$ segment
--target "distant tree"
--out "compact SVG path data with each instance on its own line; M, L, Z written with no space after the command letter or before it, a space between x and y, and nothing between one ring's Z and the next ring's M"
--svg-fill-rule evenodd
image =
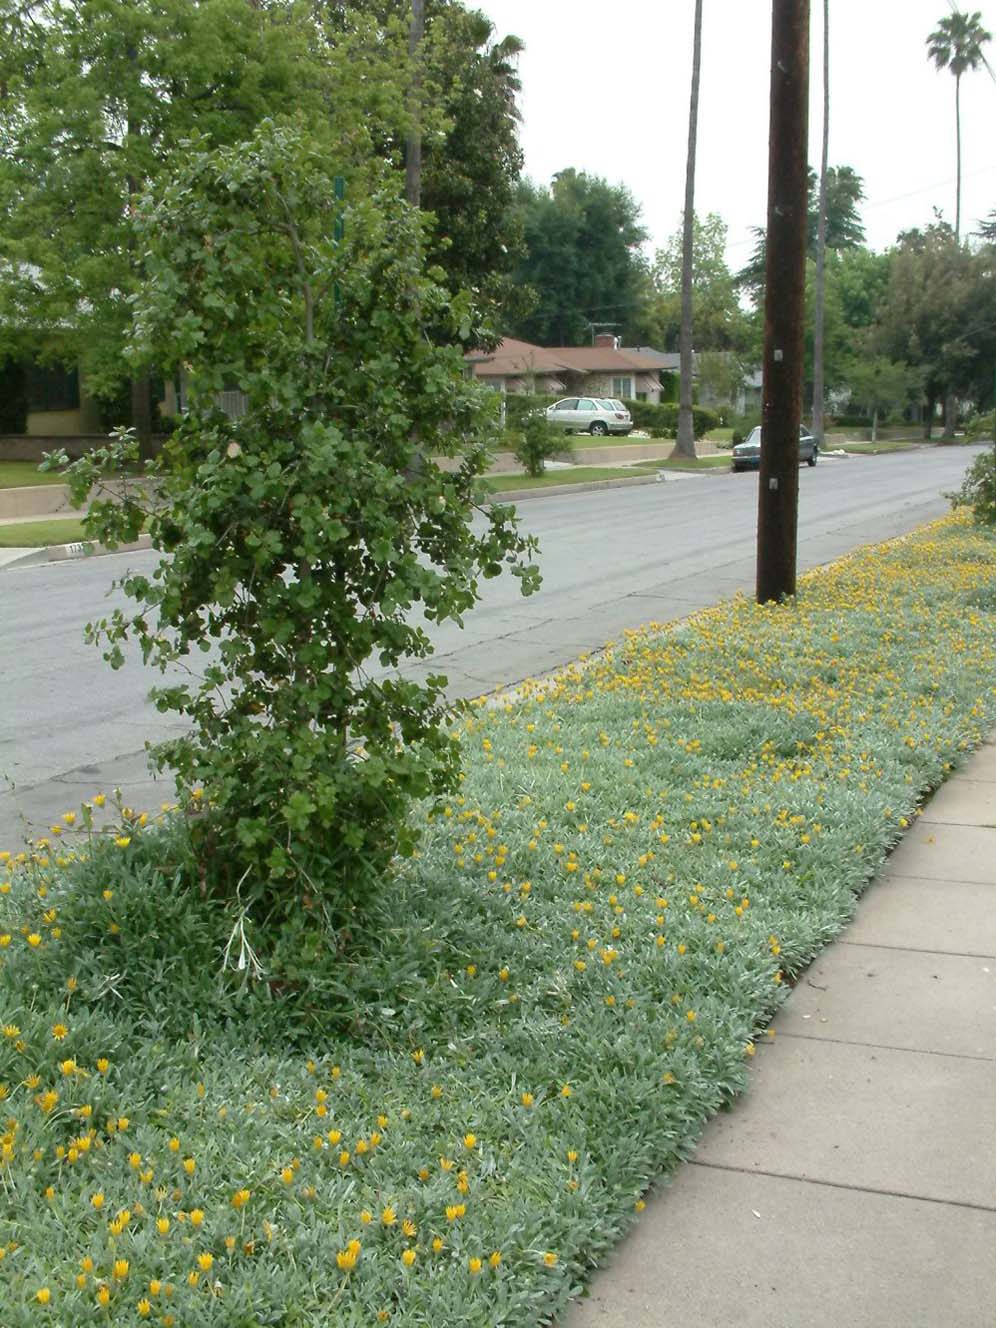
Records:
M849 368L847 377L852 401L868 410L872 416L872 442L876 441L879 414L890 410L904 407L919 395L922 388L922 371L904 362L873 354L855 358Z
M693 283L695 351L745 351L747 346L747 318L740 304L737 284L725 261L728 227L718 214L711 213L703 217L695 216L693 227ZM651 269L652 292L645 309L640 341L665 350L676 350L680 331L683 231L679 228L656 253Z
M823 114L821 167L818 192L815 267L815 292L813 326L813 357L812 432L818 444L822 444L824 435L824 341L827 186L828 180L829 112L829 0L823 0Z
M69 5L41 0L0 0L0 295L0 322L38 329L38 348L80 367L92 393L115 399L131 381L131 420L144 436L151 427L148 375L133 377L122 355L131 316L131 300L143 278L129 223L137 195L164 172L182 142L198 134L226 144L247 136L263 117L291 110L319 119L326 114L327 66L313 51L311 23L299 9L251 5L235 0L81 0ZM337 114L348 119L344 96ZM363 122L354 118L354 128L362 134Z
M988 218L979 222L976 234L979 237L985 242L991 244L996 243L996 210L992 210L989 214Z
M639 324L649 291L648 269L640 247L648 237L640 219L640 208L628 189L572 168L557 173L549 188L524 181L519 187L518 206L527 251L516 272L516 283L533 288L536 298L532 313L506 318L504 331L542 345L586 344L590 340L592 323L613 324L626 339Z
M682 271L681 294L679 402L677 433L673 456L695 457L692 409L693 399L693 269L694 207L694 189L701 54L702 0L695 0L693 32L693 52L686 171L685 197L682 232Z
M961 133L960 110L960 81L963 73L977 69L984 61L982 46L991 39L991 34L981 26L981 10L970 13L956 10L939 21L937 27L927 39L928 55L938 70L949 69L955 78L956 140L956 205L954 235L957 241L960 237L961 203Z
M826 250L842 250L863 244L865 231L859 215L859 205L864 197L863 180L850 166L828 168L826 179ZM737 275L737 280L757 298L763 289L766 257L766 235L764 227L754 227L755 247L749 261ZM820 217L819 178L810 168L807 231L807 255L815 260Z
M996 360L996 322L991 314L996 305L996 270L989 249L974 251L958 242L951 227L940 221L925 229L903 233L890 256L889 282L876 325L876 343L880 353L908 363L921 370L927 409L926 433L929 438L936 402L965 395L981 403L991 389L992 367ZM946 417L945 430L953 428L953 418Z
M474 289L483 312L494 317L499 306L517 310L523 301L512 275L522 256L522 238L516 200L523 158L517 136L519 117L516 100L520 87L516 63L524 45L512 34L499 39L488 17L456 0L424 0L424 30L416 56L410 51L414 0L344 0L327 9L327 30L334 49L344 44L364 73L364 84L379 140L376 150L401 168L413 116L419 116L421 145L420 207L436 217L430 243L431 258L443 268L450 290Z

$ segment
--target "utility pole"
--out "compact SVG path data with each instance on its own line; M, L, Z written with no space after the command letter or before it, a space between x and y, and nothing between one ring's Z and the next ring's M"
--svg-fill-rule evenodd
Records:
M807 228L807 159L809 68L809 0L773 0L770 110L762 428L758 509L757 602L776 600L795 594L797 541L799 443L802 404L804 295Z
M406 199L411 206L418 208L421 203L422 142L421 131L421 78L420 47L424 34L424 0L411 0L411 16L409 30L409 60L411 80L409 94L409 126L405 152Z

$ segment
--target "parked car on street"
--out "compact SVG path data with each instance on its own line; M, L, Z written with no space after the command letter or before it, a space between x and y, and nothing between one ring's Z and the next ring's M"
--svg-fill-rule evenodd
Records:
M567 433L586 432L594 436L604 436L608 434L628 435L632 431L633 421L628 409L619 400L588 397L578 398L567 398L557 402L546 409L546 417L549 423Z
M757 425L743 442L735 445L732 450L732 468L734 472L751 469L759 469L761 449L761 427ZM810 466L816 466L818 455L818 445L815 438L803 428L800 428L799 447L799 463L804 462Z

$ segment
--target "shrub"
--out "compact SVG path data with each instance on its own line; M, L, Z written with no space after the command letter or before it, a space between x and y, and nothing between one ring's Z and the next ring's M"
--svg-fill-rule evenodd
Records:
M189 411L151 470L160 480L157 503L150 511L136 498L94 502L86 519L88 538L124 541L147 519L153 545L166 556L151 576L127 573L120 584L138 607L116 611L90 629L114 667L123 661L122 642L136 638L147 662L175 676L152 692L157 707L193 722L186 732L156 749L156 763L173 768L184 793L205 788L204 811L191 824L192 851L205 872L205 888L222 896L279 972L308 968L353 918L396 855L413 851L410 802L450 791L459 779L459 755L446 726L451 712L442 675L402 679L395 671L402 660L427 657L433 650L420 621L460 620L478 599L478 583L510 566L528 592L537 582L527 559L536 542L519 536L513 510L492 506L480 531L472 526L476 488L497 435L493 396L464 377L460 345L438 346L426 332L448 324L453 344L479 334L468 297L451 297L423 271L421 215L402 204L389 172L356 181L356 203L341 203L323 150L289 129L264 123L250 143L212 153L191 152L159 199L144 202L140 228L149 278L137 311L135 356L188 372ZM122 444L77 463L73 480L77 498L128 449ZM235 421L215 408L215 393L233 379L246 391L248 411ZM444 474L429 457L457 457L458 470ZM371 678L368 661L389 672Z
M996 525L996 446L978 455L968 469L961 487L955 492L947 495L950 499L953 507L967 506L972 508L976 523L980 525Z
M508 393L504 398L506 428L512 430L521 429L528 417L538 411L542 411L560 398L548 394Z
M538 476L544 473L546 459L571 450L571 444L565 436L551 426L543 414L535 412L526 418L518 441L514 448L515 454L522 463L530 476Z
M986 414L979 414L972 417L966 422L965 430L966 436L969 440L987 439L992 440L996 439L996 410Z

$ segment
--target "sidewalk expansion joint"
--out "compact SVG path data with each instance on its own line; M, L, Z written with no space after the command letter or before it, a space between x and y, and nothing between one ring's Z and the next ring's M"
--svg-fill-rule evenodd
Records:
M980 1211L996 1215L996 1205L982 1204L968 1200L949 1199L897 1190L837 1182L797 1174L704 1161L692 1158L685 1165L751 1176L772 1178L820 1186L837 1190L848 1191L934 1204L950 1207Z
M858 1048L866 1050L886 1050L918 1056L926 1055L950 1059L976 1061L990 1064L996 1062L996 1056L977 1055L966 1053L946 1052L923 1048L904 1047L891 1044L860 1042L849 1039L778 1030L779 1040L792 1038L803 1040L828 1043Z
M929 954L947 957L958 957L970 959L996 960L996 954L985 952L965 952L915 946L899 946L878 942L862 942L839 939L834 943L841 946L849 946L857 948L882 949L902 953Z

